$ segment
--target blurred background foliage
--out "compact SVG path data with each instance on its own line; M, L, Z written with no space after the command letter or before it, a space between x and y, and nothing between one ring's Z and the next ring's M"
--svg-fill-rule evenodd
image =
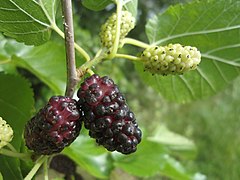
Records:
M194 171L198 171L204 174L210 179L224 179L232 180L240 178L240 164L238 160L240 153L239 143L240 143L239 135L240 123L240 78L236 79L228 88L213 97L185 104L179 104L168 102L157 93L142 82L135 71L132 62L121 60L114 60L114 63L106 63L102 66L97 66L97 71L101 74L110 74L120 86L121 89L127 97L129 105L133 108L141 125L149 132L153 132L158 125L165 125L171 130L193 140L197 148L196 158L186 161L182 157L175 154L186 165L187 169ZM153 15L163 11L170 5L187 2L190 1L172 0L150 0L146 1L139 1L139 10L137 27L128 35L131 37L137 37L141 40L147 42L146 36L144 32L146 20ZM94 13L90 12L83 7L78 6L76 13L81 16L79 22L82 28L90 29L92 39L98 33L100 25L105 21L103 20L113 12L110 5L108 13L102 11ZM139 50L130 47L125 49L133 54ZM161 177L157 176L143 179L158 179ZM80 4L80 0L76 0L76 4ZM99 16L104 17L99 21ZM88 22L83 20L88 18ZM95 23L89 23L90 20Z
M126 157L122 156L117 153L108 153L102 148L95 145L94 140L87 138L87 133L84 129L80 137L76 140L70 148L66 148L63 153L74 159L79 166L77 171L86 179L92 179L107 178L115 180L125 179L134 180L145 180L192 179L201 180L206 179L215 180L235 180L240 178L240 165L238 158L240 155L239 140L240 118L240 78L238 78L225 89L212 97L183 104L179 104L167 101L161 95L145 84L143 82L136 71L133 63L123 59L116 59L110 62L104 62L95 67L95 71L101 75L108 75L118 84L121 90L126 97L129 105L136 115L139 125L143 130L145 139L139 146L139 151L132 156ZM14 64L7 64L0 66L0 71L11 74L20 74L29 80L34 93L35 104L34 109L36 111L42 107L53 94L61 93L57 88L54 92L54 87L48 88L52 85L51 80L41 79L41 71L36 74L34 70L34 64L29 62L32 69L24 63L20 63L20 57L27 61L40 52L47 52L47 45L31 52L31 48L27 50L16 42L10 42L7 47L8 53L3 53L0 49L0 54L9 54L13 56ZM74 20L76 41L86 49L92 56L96 53L100 45L98 34L101 26L114 10L114 6L110 4L102 11L93 12L81 5L81 0L74 0ZM135 29L129 33L129 37L133 37L148 43L145 31L146 20L154 15L164 11L169 6L178 3L190 2L186 0L154 0L140 1L138 7L139 11L137 24ZM53 55L52 50L48 55L54 59L58 59L64 56L62 49L63 40L53 33L51 39L56 45L56 52L61 52L57 57ZM128 46L121 51L127 54L137 54L141 49L135 48ZM58 11L57 20L60 28L62 22L61 11ZM77 56L77 63L79 66L83 62L80 56ZM64 61L58 64L61 70L65 68ZM61 76L59 84L64 83L64 75ZM16 45L19 45L16 51Z

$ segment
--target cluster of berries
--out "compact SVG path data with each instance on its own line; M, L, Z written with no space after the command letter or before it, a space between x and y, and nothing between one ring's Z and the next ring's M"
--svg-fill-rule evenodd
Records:
M78 102L68 97L60 96L52 96L46 106L41 109L31 120L27 122L24 135L27 147L39 154L48 155L62 151L67 146L71 144L77 137L80 131L82 122L84 122L85 127L89 130L89 135L93 138L95 138L97 143L103 146L110 151L115 151L115 150L124 154L129 154L135 152L137 144L141 142L141 131L138 127L133 112L130 111L125 99L123 95L119 91L118 87L114 84L113 80L106 76L101 77L95 74L88 78L82 83L77 95L79 98Z
M7 122L0 117L0 149L5 146L7 145L7 143L11 142L11 141L13 137L13 131L10 125L8 124L7 123Z
M174 74L172 75L178 74L178 75L188 71L196 69L199 64L201 60L201 56L200 51L197 50L197 48L189 46L183 46L179 44L170 44L166 46L156 46L150 47L146 49L142 52L141 57L143 60L144 66L144 70L152 73L153 74L158 74L165 75Z
M115 13L113 13L103 25L102 24L101 30L99 35L100 37L101 42L103 46L109 49L113 46L116 35L116 28L117 14ZM134 28L135 24L135 19L130 12L126 11L122 11L121 17L120 34L119 45L121 48L122 41L129 32Z

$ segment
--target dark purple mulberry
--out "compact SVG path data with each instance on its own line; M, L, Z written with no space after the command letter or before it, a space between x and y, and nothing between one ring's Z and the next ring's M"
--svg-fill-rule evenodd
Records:
M26 123L24 135L27 147L35 152L39 154L49 155L55 153L61 152L64 148L72 143L79 134L81 127L80 114L76 106L76 101L68 97L60 96L54 96L50 98L50 99L47 105L40 110L31 120Z
M76 170L76 165L74 161L67 156L62 154L60 154L55 156L54 156L51 161L50 165L50 169L51 168L57 171L66 175L71 175L75 174Z
M136 151L137 144L139 144L141 140L141 131L138 127L135 117L132 111L130 111L128 106L124 97L120 92L118 88L114 83L113 80L106 76L101 77L95 74L83 81L77 94L79 98L78 106L83 113L81 118L84 122L85 127L89 130L89 135L93 138L95 138L97 143L103 146L110 151L115 151L115 150L124 154L128 154L132 153Z

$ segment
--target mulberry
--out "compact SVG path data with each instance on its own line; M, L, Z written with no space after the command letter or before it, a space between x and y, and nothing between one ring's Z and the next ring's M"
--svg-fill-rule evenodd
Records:
M116 23L117 17L116 13L113 13L113 15L109 17L105 24L102 25L101 30L99 35L100 35L101 42L103 46L108 48L109 49L113 46L116 35ZM120 34L120 39L119 41L120 45L118 46L122 46L122 41L129 32L134 28L135 24L135 19L130 12L126 11L122 11L121 23Z
M11 126L7 124L7 122L0 117L0 149L6 145L7 145L7 143L11 142L11 141L13 137L13 131L11 127L9 127Z
M185 72L196 69L199 64L201 60L201 56L200 51L197 50L197 48L189 46L183 46L179 44L170 44L166 46L155 46L145 49L141 55L141 57L144 61L143 60L144 66L144 70L156 74L166 75L171 74L175 75L176 74L182 74Z
M61 152L64 148L72 143L79 134L81 127L80 114L76 106L76 101L68 97L60 96L54 96L50 98L50 99L47 105L40 110L31 120L26 123L24 135L27 147L35 152L39 154L49 155L55 153Z
M115 150L124 154L129 154L135 152L139 143L140 143L142 134L140 129L139 129L133 112L131 111L126 103L125 97L121 94L118 88L114 83L113 80L106 76L101 77L95 74L83 81L77 94L79 98L78 107L82 110L83 114L81 118L86 128L89 129L89 135L93 138L95 138L97 143L104 146L107 150L111 151L115 151Z

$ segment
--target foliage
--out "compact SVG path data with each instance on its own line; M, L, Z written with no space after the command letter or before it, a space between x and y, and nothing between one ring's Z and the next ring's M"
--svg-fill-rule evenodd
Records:
M72 145L64 149L63 154L67 155L75 161L80 168L92 176L101 179L108 179L116 169L120 169L129 174L141 178L145 178L158 175L172 179L193 179L198 171L198 167L194 168L189 167L188 162L196 157L202 160L208 161L209 153L218 154L214 151L205 151L205 147L221 135L213 135L207 143L201 138L206 137L217 128L224 128L226 123L230 121L232 127L228 129L229 133L238 127L237 118L228 114L237 114L227 107L237 107L239 96L233 97L234 104L226 107L225 103L232 103L226 98L217 103L223 111L224 116L220 117L216 108L211 112L214 101L203 108L203 101L195 101L201 99L207 101L213 96L231 84L239 75L240 66L238 54L240 47L239 33L240 29L240 20L238 16L240 9L240 2L236 0L213 0L193 1L188 3L171 6L161 13L151 16L150 3L133 0L125 1L124 8L132 13L135 17L140 19L138 12L142 12L146 23L145 34L142 28L145 24L139 21L135 29L129 35L136 39L148 39L150 45L166 45L170 43L180 43L186 45L196 46L202 53L202 62L196 71L189 72L180 76L168 76L152 75L143 71L143 65L136 54L143 50L148 44L126 38L123 48L116 52L125 55L110 61L103 58L101 63L97 62L96 54L100 48L98 36L95 32L101 29L98 22L94 23L95 18L100 22L104 22L105 15L111 11L115 10L114 1L108 0L101 1L83 0L81 4L75 3L76 9L82 5L85 13L93 18L88 20L79 17L76 10L74 18L77 56L77 65L83 67L89 65L83 61L91 57L94 66L89 66L90 69L102 75L109 74L116 80L127 97L130 105L136 112L140 125L144 126L144 138L135 154L125 156L118 153L111 153L96 145L93 139L89 138L85 129ZM47 100L49 95L64 95L67 78L64 47L64 34L58 24L62 24L60 2L56 0L52 1L44 0L0 0L0 48L0 115L13 127L14 137L12 144L17 151L25 153L24 142L22 135L25 123L34 115L34 108L39 109L38 104L42 104L39 99ZM26 174L26 169L29 171L33 164L23 166L20 159L0 155L0 179L22 179ZM173 130L183 133L185 122L189 123L192 128L198 128L202 131L207 130L202 135L198 137L200 133L185 135L197 140L196 147L191 140L170 131L163 123L168 123ZM173 102L192 102L185 105L173 105L165 102L161 97L165 98ZM33 85L35 80L40 83L41 94L37 94ZM224 123L213 121L201 122L201 119L221 119ZM200 163L200 167L203 172L210 174L204 164ZM161 96L152 91L149 87L153 87ZM191 117L191 122L186 121L185 116ZM205 130L204 123L209 125L210 129ZM171 119L170 123L166 121L157 119ZM228 153L228 148L224 152L230 156L232 152ZM197 147L201 155L195 153ZM229 146L227 138L223 141ZM223 148L219 141L217 147ZM123 58L135 61L131 63ZM26 75L25 71L30 73L31 77ZM216 96L216 101L223 96ZM222 178L216 174L215 178ZM141 9L137 8L139 3ZM163 0L158 2L163 4ZM147 21L146 16L150 17ZM211 165L218 166L214 163ZM136 71L133 67L134 63Z

